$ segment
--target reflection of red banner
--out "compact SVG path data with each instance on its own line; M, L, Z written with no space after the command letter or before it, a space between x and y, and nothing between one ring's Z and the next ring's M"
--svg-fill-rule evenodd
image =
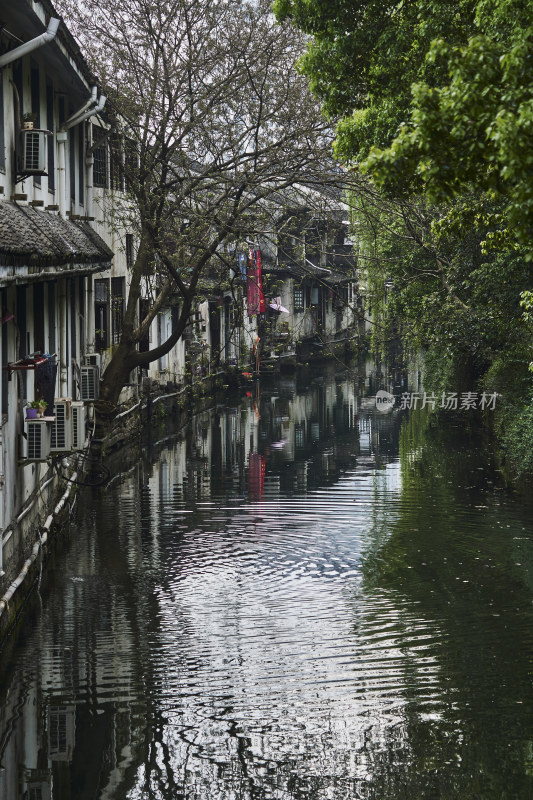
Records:
M253 499L262 499L264 492L265 465L266 461L265 456L255 453L250 453L249 458L249 496Z
M261 255L260 250L254 251L250 249L247 264L246 272L247 280L247 296L248 316L251 317L265 312L265 306L262 287Z
M255 251L256 259L256 274L259 293L259 313L265 313L265 305L263 293L262 282L262 267L261 254L260 250Z

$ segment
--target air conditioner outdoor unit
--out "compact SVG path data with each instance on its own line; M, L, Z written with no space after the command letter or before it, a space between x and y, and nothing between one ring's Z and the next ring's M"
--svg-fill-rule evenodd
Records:
M25 441L25 450L24 457L30 461L46 461L50 454L51 444L51 427L50 423L42 419L34 419L30 420L26 420L26 429L27 437Z
M71 442L73 451L83 449L86 439L85 419L86 421L85 408L83 402L76 401L71 404L71 414L72 426L71 424L72 437Z
M26 174L41 175L47 175L47 158L48 150L47 137L52 134L46 130L33 129L23 131L23 156L22 173Z
M96 366L101 371L101 358L102 358L100 353L93 353L91 354L86 354L84 357L84 364L88 366Z
M99 369L97 366L85 365L81 367L81 377L80 396L82 401L88 402L92 402L98 399L99 393Z
M72 402L70 398L57 398L54 403L54 413L55 419L51 426L51 452L71 452L71 434L72 430L71 423L71 406Z

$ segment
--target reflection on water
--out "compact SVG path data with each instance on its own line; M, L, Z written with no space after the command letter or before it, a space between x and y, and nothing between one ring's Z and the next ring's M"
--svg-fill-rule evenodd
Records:
M33 628L2 662L0 797L61 800L86 798L222 800L272 799L525 798L533 795L533 594L533 539L524 507L502 490L475 435L423 415L381 415L360 406L353 381L322 381L298 391L289 383L195 418L184 435L161 443L105 490L80 496L71 546L54 573L54 585L37 610Z

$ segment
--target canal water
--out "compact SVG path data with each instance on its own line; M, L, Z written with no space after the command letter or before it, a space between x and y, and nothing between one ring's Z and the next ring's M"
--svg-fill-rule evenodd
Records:
M189 429L151 444L104 489L85 489L79 496L66 549L57 560L52 581L44 582L29 620L0 663L0 799L5 800L268 800L520 799L533 797L533 542L530 505L505 489L479 425L469 412L435 418L421 411L381 413L359 396L353 377L343 375L298 385L290 380L251 392L192 419Z

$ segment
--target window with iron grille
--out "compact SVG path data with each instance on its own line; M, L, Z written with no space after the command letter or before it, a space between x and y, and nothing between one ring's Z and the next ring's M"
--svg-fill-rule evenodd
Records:
M31 92L31 103L32 113L36 115L35 124L35 128L41 128L40 121L41 116L40 111L40 77L38 64L31 58L30 76ZM36 185L41 185L41 179L39 175L35 175L33 180Z
M302 287L294 287L294 311L304 311L304 291Z
M127 267L132 267L134 262L133 234L126 234L125 241L125 247L126 261Z
M124 312L124 305L125 279L120 277L111 279L111 300L112 322L112 344L116 344L120 341Z
M66 711L61 708L50 711L49 726L50 750L53 755L66 753L67 749L67 718Z
M124 187L123 149L121 140L115 137L110 142L110 166L111 188L118 191L123 191Z
M104 145L94 149L93 154L94 161L93 170L93 186L101 188L107 188L108 184L107 177L107 147Z
M85 123L82 122L78 127L78 180L79 202L82 206L84 203L85 187Z
M76 196L76 174L75 170L76 166L76 145L75 128L70 128L69 133L69 160L70 182L70 196L72 201L75 202Z
M98 352L106 349L109 345L109 325L108 321L109 315L109 292L108 281L104 279L94 281L95 311L95 347Z

